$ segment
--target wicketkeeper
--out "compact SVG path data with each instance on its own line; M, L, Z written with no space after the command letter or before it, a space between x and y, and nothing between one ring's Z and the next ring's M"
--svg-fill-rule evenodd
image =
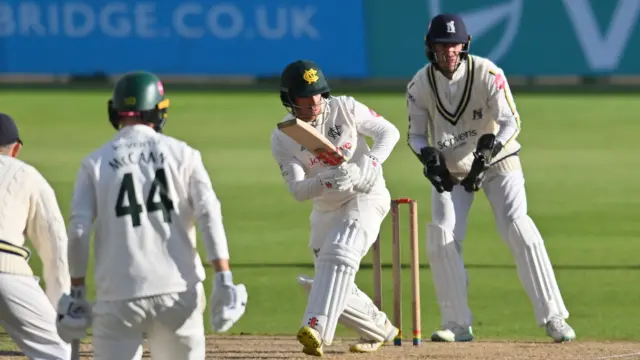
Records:
M569 341L576 337L574 330L565 321L569 315L559 290L544 242L535 224L528 214L523 172L518 154L521 148L516 139L520 130L520 119L504 71L488 59L469 54L470 36L462 19L458 15L442 14L432 18L425 40L426 52L429 63L417 72L407 87L407 110L409 118L409 145L423 164L423 172L432 185L432 220L427 227L427 250L442 319L442 328L432 334L432 341L469 341L473 340L472 315L467 302L467 290L468 280L462 257L462 244L466 233L469 210L477 191L483 190L491 204L499 232L514 256L520 280L533 305L536 321L556 342Z

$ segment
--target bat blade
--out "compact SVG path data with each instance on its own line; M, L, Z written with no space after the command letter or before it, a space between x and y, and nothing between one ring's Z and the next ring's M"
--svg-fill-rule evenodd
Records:
M293 119L278 123L278 129L309 151L320 158L320 160L329 165L338 165L342 163L346 160L344 154L324 136L311 125L298 119Z

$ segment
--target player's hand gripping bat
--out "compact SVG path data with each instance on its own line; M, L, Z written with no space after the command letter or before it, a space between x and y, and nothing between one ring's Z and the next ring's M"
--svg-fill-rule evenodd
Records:
M480 189L486 175L486 170L490 167L493 157L499 153L503 146L496 138L494 134L485 134L479 138L476 149L473 154L475 158L473 162L470 170L466 177L462 180L461 184L467 192L475 192Z
M292 119L277 124L279 130L286 134L309 151L320 158L324 164L338 166L347 160L345 154L327 139L317 130L309 124L298 119Z

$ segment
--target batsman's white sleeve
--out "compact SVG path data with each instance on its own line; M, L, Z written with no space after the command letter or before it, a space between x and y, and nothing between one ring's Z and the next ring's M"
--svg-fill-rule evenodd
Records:
M289 154L275 132L272 137L272 156L279 165L282 177L285 179L290 194L298 201L302 202L322 195L323 189L321 181L318 177L306 178L306 174L303 166L296 158Z
M68 240L65 227L65 223L58 204L55 193L51 186L39 173L34 183L37 187L32 193L30 201L31 205L27 221L26 232L41 260L43 265L43 275L46 285L46 295L55 307L62 294L70 291L70 284L69 267L67 253Z
M498 122L499 129L496 135L497 140L504 144L517 137L520 131L520 119L506 77L501 69L491 70L493 80L489 87L489 106L492 117Z
M426 106L418 101L418 96L413 94L413 92L417 91L417 87L414 89L413 82L408 85L406 96L406 101L408 121L408 145L415 154L419 155L422 148L429 146L429 134L428 129L430 118Z
M229 259L229 254L227 238L223 223L221 207L221 203L217 197L208 173L204 165L199 151L194 150L192 158L192 168L189 180L189 191L190 203L192 204L199 231L201 232L203 243L204 241L207 257L207 261Z
M388 158L400 138L400 134L397 128L390 122L363 104L354 99L354 115L358 132L367 136L373 138L373 144L369 154L382 163Z
M81 278L86 276L90 252L90 238L92 227L96 214L96 190L91 176L89 162L83 161L76 178L71 205L70 222L68 230L69 244L68 249L70 274L72 278Z

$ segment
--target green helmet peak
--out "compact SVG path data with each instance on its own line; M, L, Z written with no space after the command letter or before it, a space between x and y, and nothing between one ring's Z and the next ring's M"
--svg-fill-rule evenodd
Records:
M128 73L121 77L115 84L111 99L108 102L109 119L111 123L116 129L120 129L120 120L125 117L138 117L140 121L152 123L156 131L161 132L167 119L167 110L169 106L169 99L165 98L164 86L159 78L155 74L148 72L141 71Z
M295 109L295 98L312 97L319 94L326 98L330 96L331 89L321 68L314 62L310 60L296 60L286 66L281 75L280 82L280 95L282 103L286 108Z

